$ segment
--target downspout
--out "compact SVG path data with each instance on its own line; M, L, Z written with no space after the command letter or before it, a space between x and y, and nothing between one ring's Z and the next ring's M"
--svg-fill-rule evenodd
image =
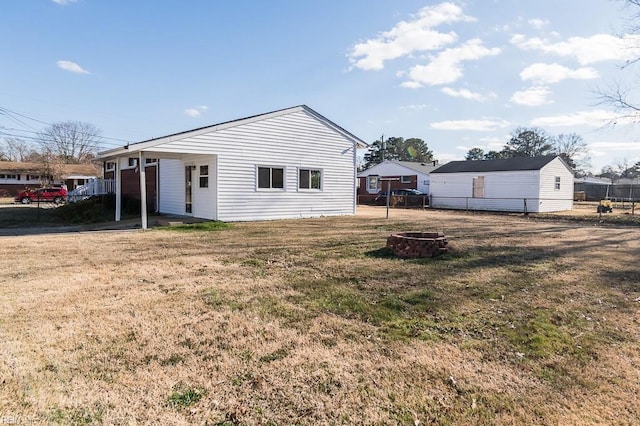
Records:
M144 231L148 228L147 223L147 205L146 182L146 168L145 159L142 151L139 151L138 159L138 163L140 183L141 209L141 226Z
M357 173L357 141L353 141L353 189L352 187L353 193L353 209L352 209L354 216L357 211L357 196L358 198L357 189L357 178L358 180Z
M122 196L121 177L120 158L117 157L115 160L114 173L114 177L116 186L115 215L115 221L118 222L121 220L121 198Z

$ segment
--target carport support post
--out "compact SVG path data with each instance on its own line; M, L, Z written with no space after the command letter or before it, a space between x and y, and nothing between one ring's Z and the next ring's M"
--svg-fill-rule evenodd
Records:
M141 211L141 226L144 231L148 228L147 223L147 207L146 184L145 159L142 151L139 151L138 165L139 169L140 185Z
M122 195L121 176L120 159L116 157L115 162L114 172L115 184L116 188L115 189L116 192L115 197L115 221L118 222L121 220L121 209L122 205L121 200Z

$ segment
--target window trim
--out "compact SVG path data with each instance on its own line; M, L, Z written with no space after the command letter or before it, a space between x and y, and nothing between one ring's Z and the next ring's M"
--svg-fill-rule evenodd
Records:
M324 171L322 168L300 167L297 170L297 187L298 191L309 192L319 192L323 191L324 184L323 179L324 181ZM300 173L306 170L309 174L309 187L301 187ZM320 176L319 181L319 188L312 187L312 183L313 181L312 176L313 172L318 172Z
M198 167L198 187L201 189L208 189L209 187L209 165L207 164L200 164ZM207 174L203 174L203 168L205 169L206 173ZM203 186L203 182L205 183Z
M255 170L255 190L263 192L285 192L287 185L287 170L286 166L272 165L256 165ZM269 169L270 178L269 187L260 187L260 169ZM282 170L282 188L277 187L273 187L273 170L275 169Z
M370 191L375 191L377 192L380 188L380 176L378 175L370 175L368 176L367 177L367 190ZM372 187L371 182L375 181L376 183L375 187Z
M110 171L114 171L115 169L116 164L115 161L107 161L105 167L105 171L109 172Z
M561 188L561 176L555 176L554 183L554 190L559 191Z

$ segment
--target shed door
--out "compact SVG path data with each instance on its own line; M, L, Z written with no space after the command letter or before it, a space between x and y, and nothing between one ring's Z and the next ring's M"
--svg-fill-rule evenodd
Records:
M478 176L473 178L473 198L484 198L485 194L485 185L484 176Z

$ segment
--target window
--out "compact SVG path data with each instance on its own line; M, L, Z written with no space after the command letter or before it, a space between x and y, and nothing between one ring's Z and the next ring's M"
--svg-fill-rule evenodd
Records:
M157 159L155 158L145 158L145 164L152 164L157 163Z
M128 158L128 165L129 167L133 167L137 166L137 158Z
M473 177L473 198L484 198L485 194L485 187L484 176Z
M557 176L555 178L555 190L560 190L561 177Z
M401 176L401 183L411 183L411 176Z
M373 191L377 191L379 187L379 176L373 175L375 176L369 176L368 179L368 190Z
M284 168L268 167L258 167L258 189L284 189Z
M202 165L199 167L200 175L199 180L199 184L200 188L208 188L209 180L209 174L208 165Z
M9 179L20 180L19 177L19 175L15 174L0 174L0 179Z
M299 189L312 189L321 190L321 170L305 169L299 169L299 184L298 182Z
M111 171L115 170L115 162L107 162L106 165L106 171Z

